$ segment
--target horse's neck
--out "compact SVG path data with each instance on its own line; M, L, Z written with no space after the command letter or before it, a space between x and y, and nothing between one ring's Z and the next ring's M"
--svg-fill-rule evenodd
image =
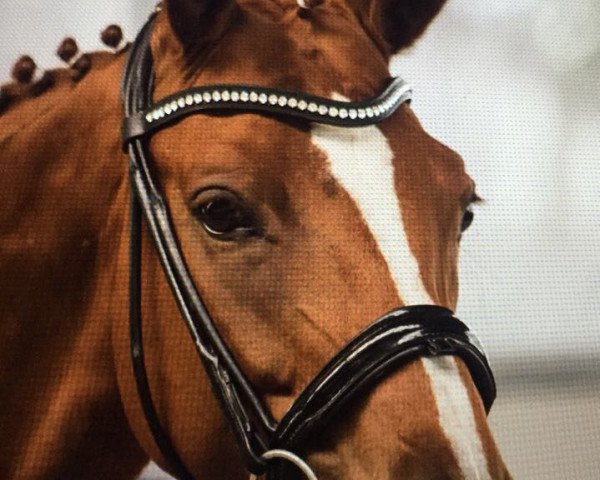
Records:
M122 268L118 268L123 251L121 238L127 217L126 159L120 151L119 133L120 113L118 92L122 61L114 59L95 68L78 84L62 82L39 98L23 101L0 116L0 314L2 324L0 336L0 478L118 478L132 475L143 459L128 430L121 407L115 378L111 346L111 308L126 301ZM132 462L116 461L118 455L129 456ZM80 471L82 464L98 471Z

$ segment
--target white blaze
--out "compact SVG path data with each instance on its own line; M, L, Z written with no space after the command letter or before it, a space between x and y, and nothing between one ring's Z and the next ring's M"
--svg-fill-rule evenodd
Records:
M395 190L393 153L384 135L376 126L345 128L316 124L312 127L312 142L326 154L332 174L353 200L361 213L386 261L399 296L406 305L427 304L434 303L423 285L417 260L410 248L402 219L401 204ZM471 404L454 359L447 357L423 359L425 370L430 378L439 413L441 426L451 444L460 467L466 480L490 480L486 459L476 426Z
M387 263L400 297L408 304L429 304L433 303L422 282L417 261L410 249L402 220L402 216L394 182L393 153L384 135L376 126L353 128L345 128L322 125L315 125L312 130L312 142L327 154L332 174L356 203L372 233Z
M459 466L466 480L491 480L487 465L487 461L478 432L468 393L462 382L455 359L449 356L431 358L423 357L422 362L430 378L438 409L441 425L447 437L450 441Z

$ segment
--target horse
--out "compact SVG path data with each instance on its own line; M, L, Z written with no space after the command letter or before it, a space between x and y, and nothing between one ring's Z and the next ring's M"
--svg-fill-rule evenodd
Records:
M459 155L427 134L406 102L407 89L397 85L381 105L356 110L343 107L375 98L390 84L389 58L416 42L441 9L445 0L164 0L147 28L147 53L152 59L151 94L156 99L207 85L250 85L299 93L322 102L312 114L281 115L275 110L282 98L287 112L301 108L287 96L264 97L268 109L216 110L181 116L148 137L136 130L197 102L192 92L143 115L123 105L119 87L125 69L134 84L141 74L126 65L141 47L124 46L117 27L107 28L102 37L113 50L82 54L70 38L58 50L68 66L37 74L32 58L23 57L14 68L15 81L0 89L0 217L2 342L0 348L0 477L4 479L134 479L150 460L178 478L248 479L247 464L238 444L250 435L245 406L249 398L269 429L282 423L326 363L339 352L334 370L347 368L346 379L320 397L329 402L363 366L354 347L368 350L387 335L411 335L429 346L426 354L408 356L391 370L382 367L377 349L375 373L325 421L320 420L278 467L289 478L349 479L510 479L486 419L487 403L463 352L476 350L451 312L457 304L459 239L474 218L470 207L479 197ZM217 328L209 334L223 341L225 357L201 335L194 339L181 317L185 310L161 257L183 251L189 276ZM156 189L163 193L177 240L158 249L153 239L162 219L147 216L137 231L131 227L144 204L144 189L129 178L138 144L148 155ZM249 450L255 475L269 470L268 450L257 433ZM144 335L132 345L132 299L137 295ZM224 90L205 100L215 102L243 98L243 92ZM132 259L137 257L139 278L132 282ZM438 337L446 341L438 351L434 349ZM341 378L331 367L327 376ZM299 467L281 467L289 460Z

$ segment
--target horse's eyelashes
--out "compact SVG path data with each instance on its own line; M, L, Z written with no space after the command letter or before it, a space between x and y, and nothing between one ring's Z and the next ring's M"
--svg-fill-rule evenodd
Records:
M474 212L470 209L466 209L463 215L462 221L461 224L461 232L463 232L467 230L471 225L474 219Z

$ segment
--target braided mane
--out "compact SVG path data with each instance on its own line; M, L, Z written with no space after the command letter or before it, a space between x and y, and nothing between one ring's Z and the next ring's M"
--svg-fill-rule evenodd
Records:
M92 70L101 69L114 62L129 46L123 42L122 29L116 25L109 25L100 35L102 42L113 51L100 51L88 53L79 53L76 41L69 37L65 38L57 50L57 56L65 63L64 67L43 71L39 71L33 59L26 55L18 59L12 70L12 77L13 81L0 86L0 123L3 131L19 128L31 119L30 112L42 113L60 103L66 93L70 93L87 75Z

